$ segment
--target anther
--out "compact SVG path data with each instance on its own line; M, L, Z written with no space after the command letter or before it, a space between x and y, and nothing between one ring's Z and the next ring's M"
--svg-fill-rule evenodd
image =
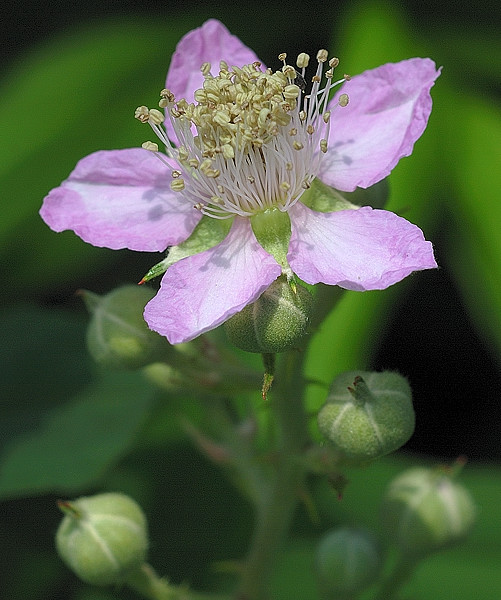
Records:
M321 139L320 142L320 148L323 153L326 153L328 149L328 144L326 139Z
M348 105L349 101L349 97L348 94L344 94L346 93L342 94L341 94L338 101L339 106L340 106L344 107Z
M158 125L162 124L164 120L164 116L162 112L156 109L152 109L150 110L149 111L149 122L154 123L152 124Z
M201 65L200 69L202 73L204 76L205 77L210 74L211 65L209 62L205 62Z
M175 179L173 179L170 183L170 188L174 191L182 191L185 187L185 183L183 179L179 178Z
M339 59L336 57L334 57L329 60L329 66L334 69L335 68L339 65Z
M137 108L136 108L134 117L139 120L139 121L143 123L147 123L149 118L149 109L145 106L141 106Z
M159 149L157 144L150 141L146 141L140 146L144 149L153 152L158 152Z
M296 99L299 95L300 91L298 86L294 84L291 84L284 87L283 94L284 98L289 99Z
M296 62L297 67L300 68L305 68L309 65L310 56L306 53L303 52L298 55Z
M318 62L321 63L326 62L328 58L328 54L327 50L323 49L319 50L316 57Z
M172 103L175 101L175 97L174 95L169 89L165 88L160 92L161 99L162 97L170 103Z

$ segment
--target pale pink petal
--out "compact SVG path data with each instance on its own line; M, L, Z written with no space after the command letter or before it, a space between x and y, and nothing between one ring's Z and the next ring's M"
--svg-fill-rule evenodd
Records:
M291 268L298 276L309 284L324 283L358 291L384 289L401 280L414 271L437 267L431 243L426 241L419 228L391 212L368 207L329 213L315 212L298 202L289 212L292 225L292 233L288 257Z
M95 246L117 249L125 248L142 251L163 251L167 246L179 243L189 236L201 216L186 199L169 188L172 179L168 168L152 153L140 148L132 149L96 152L81 160L65 182L50 192L44 201L40 213L45 222L55 231L72 230L85 241Z
M248 220L236 217L229 234L222 243L209 250L181 260L169 268L163 278L159 293L146 305L144 316L150 328L167 337L172 344L188 341L216 327L259 297L280 274L281 269L272 256L265 252L255 239Z
M328 151L322 161L319 177L324 183L343 191L352 191L357 187L367 188L387 176L395 166L400 158L411 154L415 142L421 135L426 127L432 106L430 90L440 73L431 59L414 58L394 64L387 64L354 77L343 85L342 89L331 101L331 121ZM345 107L335 106L340 93L348 93L350 103Z
M207 21L199 28L192 30L180 40L172 57L166 81L166 87L171 90L177 99L185 98L188 102L192 102L195 90L201 88L204 80L200 68L204 62L211 63L212 73L216 76L219 72L219 64L222 59L230 66L242 66L259 60L253 51L248 48L219 21L212 19Z

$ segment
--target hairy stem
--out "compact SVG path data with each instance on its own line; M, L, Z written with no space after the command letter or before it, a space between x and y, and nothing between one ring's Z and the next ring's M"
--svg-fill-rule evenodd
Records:
M303 404L304 383L301 372L304 354L296 351L292 351L282 357L277 375L270 406L277 426L276 459L270 480L261 495L257 509L255 530L248 555L244 565L240 587L236 597L240 600L266 600L269 596L269 586L278 551L288 531L298 499L298 491L302 485L304 477L304 469L299 458L308 440L306 415Z

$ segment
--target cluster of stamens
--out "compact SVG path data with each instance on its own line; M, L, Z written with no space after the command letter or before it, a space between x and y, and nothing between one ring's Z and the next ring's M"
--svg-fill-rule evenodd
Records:
M322 153L327 151L330 116L327 107L330 89L346 80L348 76L333 83L333 72L339 61L331 58L326 72L327 84L321 88L323 68L328 59L327 51L321 49L317 55L318 68L311 81L311 91L305 95L305 73L310 57L304 53L299 54L296 63L298 70L286 63L286 55L281 53L282 69L274 72L269 69L262 71L258 62L239 67L230 67L222 60L218 76L211 75L211 65L205 62L201 68L204 79L203 87L195 92L193 104L184 99L176 100L171 91L162 89L159 107L165 109L166 118L160 110L143 107L136 109L135 117L143 122L148 122L165 146L165 154L159 152L157 143L145 142L143 147L156 153L171 169L171 189L182 193L203 213L216 218L227 218L235 215L248 216L273 207L286 211L311 184L318 171ZM345 107L348 102L348 95L341 94L338 104ZM175 147L171 141L172 136L176 141Z

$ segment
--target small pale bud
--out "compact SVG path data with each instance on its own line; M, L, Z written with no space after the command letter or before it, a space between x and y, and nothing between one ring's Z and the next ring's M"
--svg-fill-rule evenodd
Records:
M225 330L231 342L236 346L249 352L264 353L278 353L297 346L305 334L313 306L313 297L303 286L299 285L293 287L282 277L274 282L257 300L229 319L225 324Z
M353 598L378 579L382 562L380 548L373 535L361 529L341 528L328 532L321 540L317 550L315 566L322 597L331 600L336 600L342 598Z
M318 422L320 430L342 455L356 462L365 462L387 454L401 447L410 437L414 430L415 419L409 384L404 377L394 372L349 372L339 375L333 382L326 403L319 411Z
M382 503L381 514L385 537L397 545L404 554L412 556L422 556L458 543L466 537L475 522L476 510L474 502L468 490L454 480L453 476L444 469L422 468L418 467L407 470L391 482Z
M131 498L119 493L106 493L89 497L83 497L70 502L60 501L59 506L65 514L56 534L56 547L61 558L70 569L82 580L93 585L102 586L119 583L125 579L130 572L138 568L145 561L148 543L146 520L142 510Z
M143 313L145 305L154 295L154 291L145 287L128 285L116 289L106 295L101 296L85 291L81 292L85 302L92 316L87 331L87 344L89 352L97 363L108 368L121 369L137 369L165 357L170 348L166 339L149 329L144 320Z

